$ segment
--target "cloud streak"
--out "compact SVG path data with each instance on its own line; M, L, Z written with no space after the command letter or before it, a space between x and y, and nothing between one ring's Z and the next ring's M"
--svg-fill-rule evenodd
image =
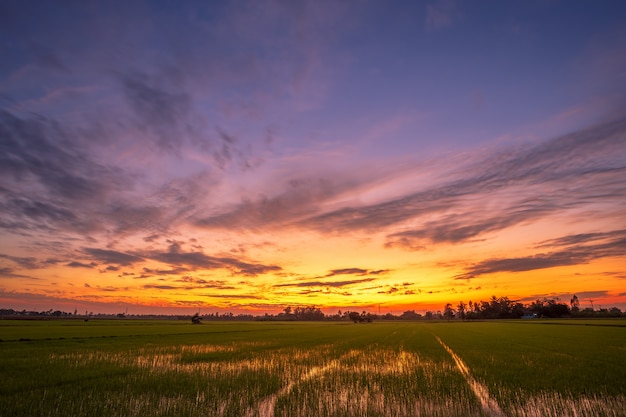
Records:
M377 232L399 227L408 222L416 225L387 235L387 247L399 247L411 250L435 243L462 243L483 237L517 225L529 223L559 213L603 201L616 207L619 200L626 197L626 184L621 180L626 173L624 139L626 132L626 120L600 125L533 146L496 151L486 157L471 159L459 169L448 174L452 178L419 191L375 204L351 205L327 211L323 207L324 203L339 195L333 180L326 182L323 188L292 189L276 197L245 201L230 210L214 216L197 219L196 224L210 229L247 227L254 228L287 225L324 232L368 231Z
M34 277L26 275L20 274L15 273L13 268L7 267L3 267L1 268L0 269L0 277L2 278L19 279L40 280L39 278Z
M84 248L83 251L94 259L104 263L121 265L122 266L129 266L142 261L143 258L133 255L112 250L108 250L96 248Z
M578 265L587 263L594 260L610 257L626 257L626 230L602 233L581 234L566 236L540 244L539 247L549 246L554 247L562 246L560 250L523 257L488 259L477 263L465 269L463 273L454 278L458 279L470 279L488 274L506 272L519 272L537 270L563 266ZM600 243L584 244L590 242L596 242L600 240L604 241Z
M184 137L181 130L185 128L185 120L191 109L191 100L189 96L179 91L173 92L158 85L158 81L146 75L137 74L124 76L122 80L123 93L135 115L139 126L143 129L149 130L158 147L165 151L178 151L182 145L181 141Z
M562 137L525 149L497 153L464 166L458 178L432 188L382 203L357 207L346 207L302 220L301 225L319 230L378 230L403 223L408 220L424 218L439 214L438 218L424 222L420 227L389 234L387 245L408 248L422 248L425 244L446 242L459 243L511 227L575 208L604 201L615 206L626 196L626 186L621 179L626 172L626 151L623 146L626 133L626 120L620 120ZM492 207L486 207L484 203L490 203Z
M293 283L278 284L274 286L280 288L283 287L330 287L337 288L370 282L376 280L376 278L365 278L361 279L352 280L332 281L309 281Z
M146 256L151 259L177 267L184 267L190 270L205 269L203 270L222 269L227 269L239 274L250 276L254 276L267 273L280 271L282 268L276 265L266 265L258 263L252 263L229 257L218 257L210 256L198 251L190 252L184 252L179 244L174 242L170 246L168 251L155 251L149 252Z

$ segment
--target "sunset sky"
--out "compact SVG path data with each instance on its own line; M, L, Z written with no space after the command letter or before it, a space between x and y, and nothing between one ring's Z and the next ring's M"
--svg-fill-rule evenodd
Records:
M329 313L348 310L389 312L441 310L444 304L503 296L526 303L545 296L567 302L577 293L583 307L626 307L626 1L465 1L14 1L0 0L0 308L141 314L187 312L277 313L287 306L314 305Z

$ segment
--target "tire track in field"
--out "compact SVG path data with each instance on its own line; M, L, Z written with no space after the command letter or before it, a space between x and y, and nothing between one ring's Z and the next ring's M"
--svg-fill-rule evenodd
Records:
M296 381L292 381L275 393L260 400L255 407L248 409L245 417L251 417L254 415L254 411L257 409L260 417L274 417L275 411L275 407L277 400L280 396L286 395L290 393L294 386L307 381L330 370L330 369L339 367L340 362L343 357L348 355L343 356L330 362L323 366L312 367L305 375Z
M505 417L505 415L499 406L496 400L490 397L487 387L476 380L471 374L469 368L458 355L437 336L435 336L438 341L451 356L454 360L459 370L469 385L480 402L483 410L489 417Z

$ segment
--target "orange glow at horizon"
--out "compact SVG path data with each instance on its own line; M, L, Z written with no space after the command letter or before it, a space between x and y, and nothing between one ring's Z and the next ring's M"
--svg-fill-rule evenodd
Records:
M280 270L249 276L228 269L196 270L179 272L166 263L155 261L145 261L131 267L109 268L91 268L88 258L77 260L73 266L57 265L41 274L33 274L34 280L27 286L5 287L7 292L41 293L39 281L51 278L54 283L42 291L45 296L67 301L62 304L72 305L68 300L120 309L124 306L177 310L231 311L258 314L281 312L286 306L316 306L328 312L350 309L399 313L406 310L425 311L440 311L447 302L455 306L460 302L488 300L493 296L504 296L527 303L543 298L559 298L566 303L573 294L580 293L581 305L593 297L598 305L621 305L624 301L621 278L608 277L606 271L620 271L621 258L608 258L576 266L558 266L541 270L489 273L473 278L458 278L477 256L480 247L489 249L494 257L508 250L506 242L475 242L468 247L447 244L420 252L418 257L414 252L390 248L380 251L384 236L372 235L364 239L353 239L338 235L317 235L313 233L303 233L297 236L288 234L281 238L282 245L260 245L247 251L252 258L263 258L267 264L282 265ZM602 284L605 292L586 296L589 281ZM256 240L263 241L266 237L259 233ZM518 239L514 230L509 236ZM521 232L528 231L528 226L523 226Z

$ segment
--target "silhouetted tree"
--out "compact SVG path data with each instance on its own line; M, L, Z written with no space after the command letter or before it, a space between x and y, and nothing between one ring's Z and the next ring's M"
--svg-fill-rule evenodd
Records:
M350 312L348 315L349 318L355 323L359 323L361 320L361 315L357 312Z
M314 306L310 306L306 307L296 307L293 311L293 315L296 320L312 321L313 320L323 320L324 316L323 312L318 308Z
M552 318L558 318L570 315L569 314L569 310L566 304L560 303L556 300L552 299L545 299L543 300L537 300L530 305L530 310L536 313L541 317Z
M447 319L448 320L452 320L455 316L455 312L453 308L452 309L452 304L448 303L449 304L446 304L444 308L443 317Z
M409 310L404 312L400 315L401 320L402 319L409 320L414 320L422 318L422 316L418 313L417 313L413 310Z
M458 304L457 308L458 314L460 319L463 320L465 319L465 313L467 305L462 301Z
M367 312L363 311L361 314L361 319L362 323L364 321L370 323L373 321L374 316L371 314Z
M571 312L574 313L574 314L579 312L579 307L580 305L579 300L576 294L574 294L570 301L570 304Z

